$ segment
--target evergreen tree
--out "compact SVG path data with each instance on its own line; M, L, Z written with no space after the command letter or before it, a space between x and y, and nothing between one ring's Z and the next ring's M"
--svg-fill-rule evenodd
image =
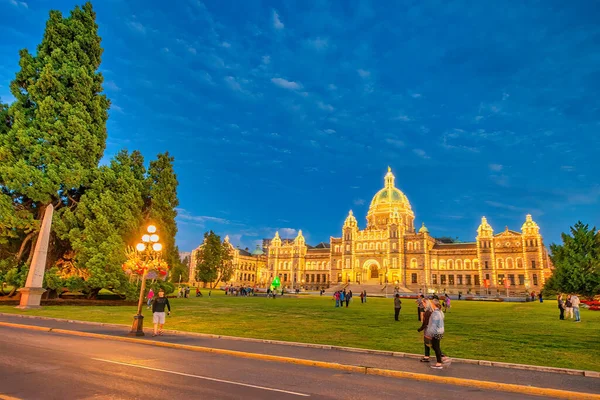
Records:
M204 242L198 251L196 257L197 261L196 266L196 280L203 282L205 285L213 281L213 288L217 286L220 281L226 281L230 279L233 273L232 257L230 244L225 242L221 242L220 236L216 235L212 230L204 234Z
M95 171L92 182L82 195L75 209L64 208L60 214L56 228L61 239L68 240L75 254L76 263L82 270L81 289L93 298L103 287L123 293L128 290L128 283L121 266L125 260L125 249L141 236L144 181L140 178L143 171L143 160L139 152L129 153L124 150L116 155L109 166L100 167Z
M578 294L588 297L600 294L600 232L579 221L570 230L570 235L566 233L562 234L563 245L553 244L550 247L552 253L551 258L555 268L553 275L546 283L545 289Z
M167 262L171 267L175 266L180 262L179 257L179 251L175 244L175 238L177 231L177 227L175 219L177 215L176 208L179 204L177 196L177 191L178 181L173 166L174 158L167 153L159 154L156 160L151 161L147 173L147 178L146 188L147 192L144 213L147 220L155 224L158 228L160 232L161 242L163 245L163 256Z
M102 93L103 76L98 72L102 53L101 42L91 3L87 3L82 7L76 7L66 19L59 11L51 11L44 35L35 55L25 50L20 51L20 69L10 87L16 101L9 106L8 114L12 126L8 129L2 128L0 136L0 184L2 188L2 198L0 207L4 210L8 201L12 203L14 211L9 218L20 220L11 222L12 230L10 240L18 242L15 262L20 263L31 257L33 245L46 207L52 203L57 208L76 205L77 201L69 193L90 184L105 147L109 101ZM6 230L1 233L6 238Z
M186 257L183 261L177 260L176 264L171 267L169 274L171 282L175 283L184 282L188 282L189 278L189 257Z

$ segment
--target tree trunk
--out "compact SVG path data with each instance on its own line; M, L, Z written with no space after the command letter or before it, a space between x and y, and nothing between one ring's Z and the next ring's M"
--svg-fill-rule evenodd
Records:
M14 296L17 291L17 287L15 286L13 286L13 289L9 292L8 297L10 297Z
M97 288L94 288L96 289L92 289L87 295L86 298L89 299L97 299L98 294L101 289Z
M30 232L23 240L20 247L19 251L16 257L17 263L18 264L21 260L25 252L27 244L28 244L37 233L38 232ZM29 252L32 253L32 251Z

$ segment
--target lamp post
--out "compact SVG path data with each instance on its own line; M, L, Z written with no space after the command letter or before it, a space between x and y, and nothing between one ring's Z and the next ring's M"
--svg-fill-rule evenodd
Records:
M159 237L156 233L158 229L153 225L149 225L147 228L147 233L142 236L142 241L136 245L136 249L142 259L143 265L142 281L139 295L137 313L134 318L131 330L129 334L131 336L144 336L143 327L143 321L142 308L145 295L146 281L150 261L158 258L162 249L162 244L159 243Z

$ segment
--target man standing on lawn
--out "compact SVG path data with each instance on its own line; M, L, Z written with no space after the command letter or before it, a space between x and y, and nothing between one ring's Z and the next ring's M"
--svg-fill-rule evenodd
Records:
M399 294L397 293L395 296L394 301L395 317L395 321L399 321L399 317L398 319L401 309L401 302Z
M152 304L153 320L154 326L153 337L159 335L163 335L163 327L165 323L165 305L168 309L168 315L170 315L171 309L170 304L168 300L165 295L164 289L161 288L158 293L158 297L155 298Z

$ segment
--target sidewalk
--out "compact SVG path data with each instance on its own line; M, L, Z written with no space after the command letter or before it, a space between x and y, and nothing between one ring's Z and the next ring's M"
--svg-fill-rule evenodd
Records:
M147 336L137 339L141 341L153 341L237 351L242 352L295 358L314 361L318 361L373 368L377 368L447 377L520 385L579 392L600 394L600 378L562 373L507 368L474 364L454 362L449 368L441 370L432 370L427 363L422 363L416 358L400 356L404 353L380 352L372 354L355 349L357 351L346 351L328 347L335 346L303 347L308 345L291 345L268 343L238 339L205 336L172 331L166 331L165 336L154 338L150 336L150 331L146 330ZM0 321L16 324L29 325L122 337L128 334L130 327L119 325L104 325L80 322L1 314Z

